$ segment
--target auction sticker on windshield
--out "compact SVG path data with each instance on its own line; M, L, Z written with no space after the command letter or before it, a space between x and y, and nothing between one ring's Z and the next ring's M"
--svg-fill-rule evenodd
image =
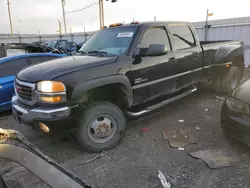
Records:
M117 37L132 37L133 36L133 32L125 32L121 33L118 33Z

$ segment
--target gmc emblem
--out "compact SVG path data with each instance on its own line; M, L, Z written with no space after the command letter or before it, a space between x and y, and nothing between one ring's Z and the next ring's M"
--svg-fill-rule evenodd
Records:
M17 92L21 92L21 87L17 86L16 85L16 90Z

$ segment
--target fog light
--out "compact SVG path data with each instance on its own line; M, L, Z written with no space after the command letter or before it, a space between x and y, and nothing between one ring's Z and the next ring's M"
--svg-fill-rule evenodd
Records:
M50 130L49 129L44 123L40 122L39 125L40 129L47 133L49 133Z

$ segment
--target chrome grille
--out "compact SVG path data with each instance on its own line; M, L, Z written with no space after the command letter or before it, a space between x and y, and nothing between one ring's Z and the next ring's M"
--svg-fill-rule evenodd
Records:
M15 91L18 98L19 99L24 103L30 105L34 104L35 102L34 92L35 88L35 84L31 83L23 82L16 79L15 82Z
M16 83L15 87L17 94L20 98L24 100L31 101L32 99L32 88L28 86L26 86Z

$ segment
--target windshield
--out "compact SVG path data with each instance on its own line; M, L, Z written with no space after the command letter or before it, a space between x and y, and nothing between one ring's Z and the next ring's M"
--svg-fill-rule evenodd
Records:
M50 42L49 42L47 46L53 48L57 47L56 46L57 41L52 41Z
M120 55L126 52L130 45L135 35L138 26L133 26L129 27L124 27L101 30L97 32L85 43L83 45L80 50L81 52L85 53L94 52L98 51L106 53L109 55Z

